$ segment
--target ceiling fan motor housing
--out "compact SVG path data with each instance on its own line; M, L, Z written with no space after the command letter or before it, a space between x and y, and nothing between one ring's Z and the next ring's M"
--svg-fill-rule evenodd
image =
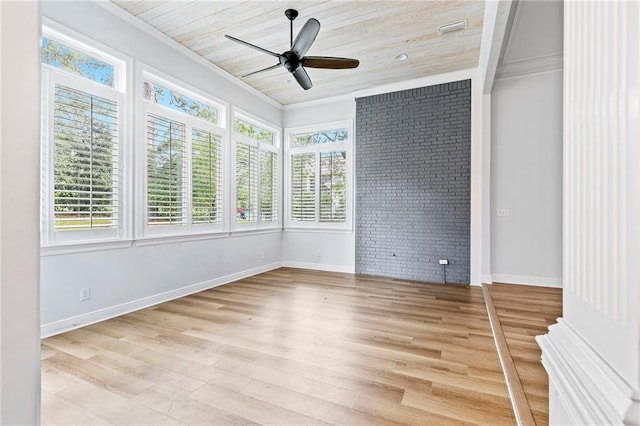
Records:
M289 72L295 71L300 65L300 59L295 53L290 51L285 51L280 57L280 64L284 66Z

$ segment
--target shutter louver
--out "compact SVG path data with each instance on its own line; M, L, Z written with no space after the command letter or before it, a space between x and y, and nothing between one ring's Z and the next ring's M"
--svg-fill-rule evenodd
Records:
M346 219L346 151L335 151L333 152L322 152L320 155L320 215L319 222L344 222Z
M56 85L54 100L54 231L108 229L117 228L119 224L118 121L118 103L63 86Z
M236 209L237 213L236 221L239 223L253 223L257 222L258 199L258 181L257 177L258 159L258 148L242 143L238 143L236 147Z
M192 223L197 224L202 223L217 224L222 223L222 180L221 157L221 136L204 130L193 128L192 133Z
M183 195L187 177L184 165L186 138L186 128L185 124L148 113L147 120L147 169L148 225L152 226L165 225L182 225L186 223L187 217L187 198Z
M291 211L292 219L302 221L315 221L315 193L316 189L315 180L315 154L311 153L293 154L291 160Z

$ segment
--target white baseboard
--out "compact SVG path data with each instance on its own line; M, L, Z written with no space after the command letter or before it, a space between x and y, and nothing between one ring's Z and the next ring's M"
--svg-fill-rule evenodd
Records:
M634 389L617 374L611 366L592 349L570 325L565 319L559 318L557 323L548 328L550 333L535 337L542 350L542 362L549 376L550 402L550 424L601 425L611 425L615 424L636 425L640 424L640 389Z
M490 278L493 280L488 282L502 283L521 284L535 286L553 287L562 288L563 286L563 282L562 278L528 276L505 274L492 274Z
M335 265L317 263L313 263L290 261L283 261L282 266L287 267L303 269L308 269L333 272L351 273L355 273L355 266Z
M214 279L190 285L169 291L117 305L58 321L41 325L41 338L45 338L68 331L106 320L115 317L175 299L255 275L261 273L282 267L281 261L235 273Z
M481 278L481 282L484 283L491 283L493 282L492 275L482 275Z

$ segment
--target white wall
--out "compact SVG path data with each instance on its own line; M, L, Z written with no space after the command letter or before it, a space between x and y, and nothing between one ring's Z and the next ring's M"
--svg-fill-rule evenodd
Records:
M130 247L81 253L46 255L41 258L41 302L43 334L47 335L116 315L191 292L280 266L282 258L282 234L279 229L274 232L228 234L205 240L189 241L149 245L134 242ZM136 59L182 81L278 126L282 124L282 109L232 82L192 58L100 6L90 2L42 2L43 16ZM91 288L91 300L80 302L80 288Z
M0 2L0 237L0 425L34 425L39 423L40 379L40 359L38 299L39 229L38 223L39 177L40 75L39 52L40 17L37 2Z
M353 231L330 231L286 229L283 234L283 250L282 255L283 265L287 266L346 272L355 272L355 236ZM305 106L299 106L285 107L283 114L283 127L288 128L339 121L350 119L355 119L355 102L353 98L329 102L315 103ZM351 194L354 202L355 202L355 194ZM355 157L355 143L353 152Z
M491 272L493 282L505 282L562 286L562 70L496 81L493 86L491 108L492 114L491 131L492 135L491 156ZM497 209L508 209L511 215L498 217Z

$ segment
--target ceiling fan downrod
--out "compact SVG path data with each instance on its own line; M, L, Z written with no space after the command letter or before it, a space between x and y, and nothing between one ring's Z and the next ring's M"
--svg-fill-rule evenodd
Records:
M288 9L286 10L285 11L285 15L290 21L290 46L293 46L293 21L296 19L298 15L298 11L294 9Z

